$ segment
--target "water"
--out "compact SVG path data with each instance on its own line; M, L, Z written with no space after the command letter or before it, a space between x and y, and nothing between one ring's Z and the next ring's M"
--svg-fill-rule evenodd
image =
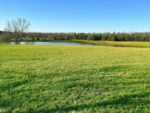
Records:
M20 44L23 45L33 44L36 45L61 45L74 46L110 46L108 45L98 45L94 44L82 43L66 42L39 42L35 41L33 42L29 42L21 41ZM7 44L15 44L15 42L7 42ZM6 44L6 42L1 42L2 44Z

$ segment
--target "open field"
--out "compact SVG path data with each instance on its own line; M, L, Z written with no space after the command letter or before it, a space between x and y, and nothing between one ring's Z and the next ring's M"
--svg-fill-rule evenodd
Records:
M150 48L138 48L108 47L86 46L67 46L45 45L0 45L0 66L1 64L0 73L0 112L24 112L31 113L42 112L58 112L56 113L68 112L72 113L79 112L87 113L101 112L105 113L110 112L114 113L127 112L150 112Z

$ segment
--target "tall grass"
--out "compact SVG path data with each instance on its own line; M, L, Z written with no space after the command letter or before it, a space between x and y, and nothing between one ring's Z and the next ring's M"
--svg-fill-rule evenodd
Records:
M44 45L1 45L0 50L0 60L1 64L0 73L0 112L34 112L55 112L59 113L66 112L87 112L91 113L96 112L113 112L117 113L122 112L150 112L150 48L134 48L110 47L66 46Z

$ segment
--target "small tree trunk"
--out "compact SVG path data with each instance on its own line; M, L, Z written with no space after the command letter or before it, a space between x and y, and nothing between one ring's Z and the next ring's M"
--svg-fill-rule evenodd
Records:
M39 37L37 37L37 40L39 40Z
M18 38L19 37L15 38L15 43L18 44Z

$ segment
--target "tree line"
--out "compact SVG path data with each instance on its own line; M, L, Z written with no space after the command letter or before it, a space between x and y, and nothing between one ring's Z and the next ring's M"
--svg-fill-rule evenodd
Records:
M19 40L30 40L32 41L37 40L46 41L63 40L70 40L74 39L83 40L94 40L111 41L150 41L150 32L142 32L126 33L114 33L116 32L112 33L49 33L33 32L25 32L27 33L22 33L20 38L19 36L18 39ZM12 33L13 32L4 31L0 31L0 40L3 41L10 41L12 39L16 39L16 34Z

